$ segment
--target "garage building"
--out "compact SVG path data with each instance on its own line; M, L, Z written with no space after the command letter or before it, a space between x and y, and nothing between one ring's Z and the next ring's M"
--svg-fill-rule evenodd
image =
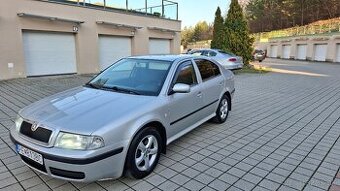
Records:
M120 59L129 56L151 54L180 54L180 37L181 23L178 19L177 9L173 15L166 10L169 4L168 0L158 0L157 10L162 12L151 12L149 6L142 9L132 9L134 1L126 0L126 8L114 8L106 3L110 1L98 0L91 5L90 1L69 0L3 0L0 10L0 52L0 79L18 78L36 76L68 74L87 74L98 73ZM172 11L174 6L179 5L171 0Z

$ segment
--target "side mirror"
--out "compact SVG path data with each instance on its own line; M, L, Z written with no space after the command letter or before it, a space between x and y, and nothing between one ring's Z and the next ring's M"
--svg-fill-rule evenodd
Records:
M181 83L177 83L177 85L176 83L172 89L172 92L175 93L189 93L190 91L190 85L185 84Z

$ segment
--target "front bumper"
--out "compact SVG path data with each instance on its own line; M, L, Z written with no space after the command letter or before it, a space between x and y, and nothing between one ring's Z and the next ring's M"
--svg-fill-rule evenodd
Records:
M24 156L20 155L23 162L31 168L41 173L52 177L69 181L84 182L90 182L102 179L113 178L117 178L121 176L123 172L125 159L124 150L122 146L118 148L98 154L94 154L93 151L76 151L79 157L74 156L70 157L66 154L62 155L60 154L56 155L52 148L48 148L44 147L31 143L26 140L21 138L19 134L16 131L12 130L10 134L10 138L15 145L19 144L20 145L38 153L43 156L43 165L40 164ZM50 152L47 150L51 150Z

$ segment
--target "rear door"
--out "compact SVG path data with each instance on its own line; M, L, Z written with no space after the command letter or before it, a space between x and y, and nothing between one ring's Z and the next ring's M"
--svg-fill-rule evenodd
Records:
M168 136L171 137L196 123L198 119L202 116L199 110L203 106L203 101L201 89L201 85L197 79L197 74L191 59L180 64L172 81L171 88L177 83L182 83L190 85L191 89L189 93L172 93L170 88L169 93L168 99L170 104L168 105L169 111L170 127L168 132Z
M205 116L207 116L215 112L215 110L217 107L222 91L224 83L224 78L221 73L219 66L218 66L214 63L208 60L204 59L194 59L195 62L199 71L202 82L202 83L203 107L205 112Z

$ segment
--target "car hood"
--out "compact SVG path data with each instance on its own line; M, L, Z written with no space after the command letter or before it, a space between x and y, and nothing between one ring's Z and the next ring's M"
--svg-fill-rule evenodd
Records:
M64 131L83 134L91 134L95 131L104 126L112 123L122 117L133 113L137 109L141 109L141 107L147 105L157 97L126 94L116 92L100 90L83 87L78 87L43 99L28 106L19 112L19 115L26 119L37 122L40 124L56 130Z

